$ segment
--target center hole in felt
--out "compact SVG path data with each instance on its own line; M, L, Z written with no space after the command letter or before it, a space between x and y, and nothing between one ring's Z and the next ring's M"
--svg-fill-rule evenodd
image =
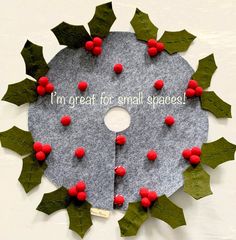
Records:
M106 113L104 119L105 124L108 129L114 132L118 132L126 130L130 125L131 121L131 117L129 113L125 108L121 107L111 107Z

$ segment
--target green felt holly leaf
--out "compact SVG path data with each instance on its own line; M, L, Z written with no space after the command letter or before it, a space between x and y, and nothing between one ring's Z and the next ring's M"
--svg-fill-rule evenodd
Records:
M69 217L70 224L69 227L72 231L76 232L82 238L83 238L88 229L92 226L93 222L92 224L90 209L91 209L91 204L86 201L79 205L71 204L68 206L67 210Z
M39 163L32 154L23 159L23 165L21 173L19 179L18 178L19 181L22 185L26 193L27 193L35 187L39 185L41 183L41 179L47 166L45 162L43 163Z
M192 75L192 79L196 80L200 86L204 89L209 87L210 86L212 77L217 68L213 54L212 54L208 56L200 60L199 59L199 64L196 72Z
M192 42L192 41L197 37L185 30L181 30L183 31L173 32L165 31L159 41L164 43L165 46L165 50L170 54L186 51L189 47Z
M84 27L85 26L79 26L71 25L65 22L63 22L51 30L55 35L60 45L65 45L69 47L70 48L79 48L85 45L85 42L91 39L90 35L88 33Z
M207 110L214 114L217 118L231 118L231 105L230 105L217 96L214 91L204 91L201 97L201 105L202 109Z
M27 74L38 80L41 76L43 76L48 72L49 68L43 56L43 48L40 46L33 43L28 40L27 40L22 51L21 52L21 56L22 54L26 67L26 74Z
M129 203L128 208L123 218L118 221L120 228L121 236L135 236L137 233L142 224L145 222L148 217L148 213L146 209L142 207L140 201L139 202L135 202Z
M2 99L4 101L6 101L17 105L18 106L19 106L26 103L31 103L36 101L38 97L36 90L37 84L35 81L30 80L26 78L26 79L20 82L14 84L10 84L6 93Z
M67 205L66 199L68 195L67 190L66 188L62 187L60 187L60 188L52 192L44 194L44 195L40 203L37 208L37 210L45 213L49 215L59 210L64 209L68 206Z
M174 229L181 226L186 225L183 209L177 206L164 195L158 198L158 199L153 205L150 210L151 216L159 219L166 222L168 224Z
M224 138L223 137L213 142L208 143L204 143L202 146L202 150L201 159L202 163L206 164L211 167L214 168L215 168L219 165L227 161L234 160L234 156L236 149L236 145L233 144L229 142Z
M158 28L151 22L149 17L148 14L147 14L143 12L138 9L137 8L135 14L131 22L131 24L135 32L136 36L136 38L143 41L147 41L150 39L155 39L157 38L157 34Z
M2 147L4 147L16 152L22 156L31 153L33 150L33 142L34 144L33 138L30 132L26 131L25 131L14 126L10 129L6 131L2 132L0 132L0 139Z
M96 7L96 10L94 15L90 22L88 23L90 30L91 36L95 37L96 36L103 38L107 36L109 33L110 29L112 25L116 19L116 17L113 11L111 2L105 4L103 4Z
M210 178L209 174L205 171L204 170L200 164L196 166L195 167L191 166L183 173L184 177L184 191L190 195L197 200L209 195L213 194L212 193L210 186Z

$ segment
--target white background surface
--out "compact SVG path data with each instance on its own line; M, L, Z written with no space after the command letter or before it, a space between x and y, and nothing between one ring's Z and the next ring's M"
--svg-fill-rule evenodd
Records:
M213 52L217 61L218 69L214 76L211 88L226 101L232 104L232 114L236 117L236 83L235 79L236 63L236 0L221 1L217 0L135 0L114 0L113 5L117 19L111 30L133 31L129 23L137 6L149 14L152 20L159 28L159 38L164 30L179 30L185 28L198 37L184 56L195 69L196 69L198 60ZM0 0L0 98L5 93L8 84L20 81L26 77L24 63L20 53L27 38L40 45L44 46L44 56L48 62L61 48L50 29L64 21L74 24L86 24L93 16L95 6L106 1L92 0L42 0L38 1L26 0ZM149 220L142 226L137 237L129 239L189 240L236 240L236 162L232 161L225 164L214 170L206 168L211 175L211 184L214 195L198 201L193 200L181 190L171 197L174 202L185 209L185 214L188 225L179 229L173 230L166 224L154 219ZM1 191L0 204L0 240L39 240L43 239L72 240L80 238L68 229L68 219L65 211L58 212L49 217L35 210L42 197L43 193L56 189L47 179L43 178L42 184L30 193L26 195L17 180L21 170L22 162L20 157L10 151L0 148L0 187ZM95 240L120 239L117 221L122 217L122 213L114 211L109 219L93 217L94 225L84 238L88 240L97 239ZM14 125L27 130L27 105L20 107L4 102L0 102L0 131L5 131ZM236 118L227 120L218 120L209 114L210 127L208 140L213 141L224 135L229 141L236 143Z

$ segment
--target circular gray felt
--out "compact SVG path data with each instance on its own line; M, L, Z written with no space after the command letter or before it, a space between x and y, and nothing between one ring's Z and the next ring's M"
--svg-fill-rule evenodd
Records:
M122 209L126 209L129 202L139 200L138 192L140 187L144 186L156 191L160 195L165 194L169 196L183 185L182 173L189 165L181 156L182 150L187 147L200 146L207 140L208 126L208 120L206 112L201 109L198 98L186 99L183 104L179 101L175 104L156 104L154 109L150 103L151 97L168 100L182 97L193 71L187 62L178 54L170 55L164 52L151 59L147 54L146 44L136 40L135 34L124 32L113 32L104 41L102 55L96 58L82 48L76 50L65 48L56 55L49 64L50 68L48 75L49 79L55 86L55 91L52 96L40 97L38 101L30 105L29 114L29 128L35 140L51 144L54 149L47 159L48 167L45 173L50 180L58 186L70 187L81 179L86 182L88 199L95 208L113 209L113 199L116 194L123 194L126 200ZM104 116L111 107L120 105L127 109L131 116L131 124L129 128L122 132L127 138L127 143L121 147L115 145L115 138L117 134L107 129L104 123ZM114 176L114 167L122 164L127 169L127 173L123 178ZM74 150L80 146L86 147L86 155L83 159L79 160L74 157ZM158 153L158 159L154 162L148 161L145 155L149 149L155 149ZM60 118L64 115L70 115L73 123L68 127L63 127L60 123ZM156 91L153 87L153 82L157 79L164 79L165 87L160 91ZM89 84L88 90L82 94L77 89L78 82L84 80ZM163 124L166 115L173 115L176 122L171 128ZM115 63L122 63L125 69L119 76L112 71ZM125 100L124 96L131 97L124 105L117 100ZM88 97L86 104L81 104L81 96ZM137 99L138 95L143 97L143 103ZM100 100L101 95L105 97L101 104Z

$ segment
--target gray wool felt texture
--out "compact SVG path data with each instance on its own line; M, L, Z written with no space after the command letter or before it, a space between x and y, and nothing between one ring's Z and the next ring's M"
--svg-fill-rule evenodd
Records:
M48 167L45 173L46 177L58 187L63 185L68 188L73 185L79 180L84 180L87 185L88 201L95 207L109 210L113 209L113 199L116 194L122 194L125 198L125 203L120 209L125 210L130 202L139 200L139 188L143 186L147 187L161 195L165 194L169 197L183 185L183 172L189 165L181 156L182 150L189 147L200 146L207 140L208 130L208 120L207 113L201 109L199 98L186 99L185 104L168 104L156 105L155 109L146 103L147 96L182 96L193 71L189 64L178 54L170 55L164 52L153 58L148 57L146 43L136 40L134 33L122 32L113 32L104 41L102 55L96 58L82 48L78 49L63 48L49 63L50 69L47 75L54 85L57 95L66 97L66 104L52 104L50 95L39 98L37 102L30 104L29 115L29 129L32 133L35 140L51 144L53 149L47 160ZM140 92L144 93L144 105L126 104L122 106L131 114L131 126L121 133L127 137L127 143L123 146L115 146L116 133L109 130L104 123L104 116L109 109L117 105L118 96L136 96ZM69 103L69 96L91 96L94 94L96 98L95 105L83 105L77 104L73 109ZM114 177L114 167L122 164L127 169L127 174L123 177ZM74 157L74 150L81 145L87 150L85 157L79 160ZM100 96L102 92L113 97L112 103L108 105L100 104ZM90 86L85 93L80 93L77 88L78 81L86 80ZM158 152L158 159L154 162L147 160L146 155L151 148ZM164 79L165 87L160 91L156 91L153 87L153 82L157 79ZM61 126L60 119L64 115L70 115L72 119L71 125L67 127ZM166 126L163 121L167 115L173 115L177 122L171 127ZM112 71L115 63L123 63L124 71L118 76Z

